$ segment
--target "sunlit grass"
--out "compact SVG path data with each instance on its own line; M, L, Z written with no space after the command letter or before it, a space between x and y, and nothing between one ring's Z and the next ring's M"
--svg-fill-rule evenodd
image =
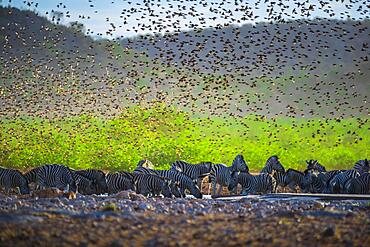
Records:
M208 161L230 165L234 157L239 153L243 154L251 170L256 171L262 167L269 156L277 154L285 167L304 169L306 159L317 159L329 169L340 168L350 168L357 160L369 157L369 118L337 120L302 119L284 118L268 119L253 115L245 118L190 118L187 114L170 107L157 106L149 109L131 108L115 118L105 119L85 115L52 120L26 117L15 119L5 119L1 120L0 161L2 166L22 168L28 168L47 163L60 163L76 168L101 168L107 170L132 170L140 159L149 159L160 168L168 168L171 162L181 159L194 163Z

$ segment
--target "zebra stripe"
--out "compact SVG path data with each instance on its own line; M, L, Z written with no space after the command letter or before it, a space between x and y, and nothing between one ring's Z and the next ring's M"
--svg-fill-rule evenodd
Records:
M106 175L107 191L109 195L117 193L121 191L128 190L135 190L134 185L133 178L132 174L128 175L130 173L123 172L121 173L109 173Z
M356 194L370 194L370 173L365 173L355 178L352 178L347 182L345 190L347 193Z
M156 175L150 174L140 174L136 173L134 174L133 175L133 179L136 190L136 193L141 194L145 196L159 196L161 193L164 197L168 197L171 198L172 196L168 183L163 179L160 177Z
M37 186L43 189L47 187L53 187L57 188L61 190L66 190L76 192L77 189L75 181L73 177L72 172L67 166L55 164L48 164L50 165L45 165L35 168L27 173L26 172L25 176L28 182L36 182Z
M86 178L91 180L96 186L96 193L98 194L102 194L107 193L107 184L105 174L103 171L95 169L89 169L85 170L77 170L76 172L80 175L85 177Z
M18 188L19 193L22 194L29 194L30 192L26 178L17 170L13 169L9 169L1 167L0 168L0 186L5 188L6 193L9 193L11 188Z
M353 168L353 170L355 170L359 172L360 174L364 174L369 172L369 162L366 158L365 160L361 160L357 161Z
M360 174L358 171L354 170L348 170L338 174L330 181L329 186L330 192L335 193L342 193L344 192L346 187L346 183L352 178L355 178L361 175Z
M96 186L92 181L80 175L75 171L71 169L72 175L77 187L77 191L81 194L86 195L91 195L97 192L95 191Z
M326 172L315 172L311 170L306 170L305 172L305 176L308 181L310 181L310 192L315 193L326 193L330 192L330 181L332 181L335 176L343 172L342 170L334 170Z
M326 172L326 168L320 164L319 164L317 160L306 160L307 166L307 170L311 170L319 172Z
M290 188L296 191L296 186L297 186L304 192L308 192L310 188L310 181L306 178L304 173L301 172L294 169L289 168L286 172L287 180Z
M233 172L231 167L227 167L226 165L222 164L216 164L212 166L211 172L209 178L209 182L213 183L212 184L212 196L216 195L216 189L217 184L219 185L219 189L217 193L217 195L221 194L222 188L223 186L228 187L230 184L232 177L236 176L239 174L237 172Z
M185 174L184 173L172 170L155 170L142 167L139 167L134 170L134 173L145 174L153 174L168 179L172 181L172 188L175 190L175 186L177 186L179 190L179 193L175 191L171 192L175 195L180 193L181 197L185 197L185 191L188 190L191 194L197 198L202 198L202 195L199 189L195 183L194 183L190 177Z
M202 178L210 174L212 163L210 162L204 162L197 164L191 164L184 161L175 161L171 166L171 170L176 170L180 172L184 173L188 176L197 184L199 188L201 188L201 184Z
M279 160L278 156L274 155L274 156L269 157L267 161L266 162L265 166L263 168L260 172L260 174L272 174L273 171L277 171L281 172L285 171L284 167L282 165Z
M231 190L239 184L241 184L242 188L241 195L244 195L260 193L271 193L276 185L276 181L270 175L266 174L252 175L248 173L241 172L237 176L233 177L233 178L230 185L229 186L229 190Z
M280 187L284 188L288 186L288 178L286 172L274 172L273 175L273 177L276 181L276 185L273 191L276 192L278 187L280 186Z
M228 187L231 181L232 177L233 177L237 176L239 172L249 172L249 168L241 154L240 154L235 157L235 158L232 163L232 166L228 167L226 165L222 164L218 164L212 165L212 166L209 178L209 182L212 183L212 196L216 195L216 189L217 184L219 185L219 189L217 195L221 194L222 188L223 186Z

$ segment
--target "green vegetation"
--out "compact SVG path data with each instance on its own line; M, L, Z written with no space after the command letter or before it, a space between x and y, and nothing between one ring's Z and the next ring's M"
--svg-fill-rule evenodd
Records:
M259 171L269 156L275 154L279 155L284 166L304 170L306 159L317 159L329 169L340 168L350 168L357 160L369 157L369 133L370 123L368 118L337 120L303 119L286 118L268 119L254 115L243 118L195 118L174 108L160 105L146 109L135 107L127 109L118 117L107 119L84 115L77 117L68 117L57 119L47 119L26 117L15 119L4 119L0 121L1 128L0 137L0 161L2 166L21 168L28 168L47 163L61 163L76 168L101 168L107 170L132 170L140 159L149 159L160 168L168 168L171 162L181 159L194 163L205 161L220 162L230 165L233 159L238 153L242 153L252 171Z

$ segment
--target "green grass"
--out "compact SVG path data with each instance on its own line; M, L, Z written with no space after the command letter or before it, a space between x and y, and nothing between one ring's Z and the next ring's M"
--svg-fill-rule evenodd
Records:
M243 118L192 118L174 108L159 105L148 109L143 109L136 107L128 109L118 117L106 119L86 115L57 119L48 119L25 117L14 119L1 119L0 160L2 166L20 168L28 168L47 163L61 163L74 168L99 168L112 171L117 170L132 170L140 159L149 159L160 168L168 168L171 162L181 159L194 163L205 161L219 162L229 165L238 153L242 153L252 171L260 170L269 156L278 154L283 166L304 170L306 159L317 159L329 169L350 168L357 160L369 157L370 151L370 142L369 135L370 123L368 118L357 119L333 120L281 118L267 119L253 115Z

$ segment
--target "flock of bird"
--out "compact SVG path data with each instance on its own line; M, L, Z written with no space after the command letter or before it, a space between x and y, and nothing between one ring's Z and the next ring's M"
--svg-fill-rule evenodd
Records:
M0 186L5 188L7 193L13 188L17 188L21 194L30 194L30 183L36 185L35 189L55 188L88 195L93 194L113 194L127 190L132 190L145 196L184 197L189 193L197 198L202 198L202 180L207 177L212 186L212 196L219 196L223 187L227 187L231 194L236 193L238 185L242 186L240 195L272 193L276 192L278 187L288 187L294 191L300 190L307 193L329 193L370 194L370 182L369 163L367 159L358 161L351 170L334 170L328 171L315 160L307 160L307 169L303 172L292 169L285 170L278 157L274 155L269 158L259 174L251 174L243 156L239 154L234 159L230 167L223 164L214 164L210 162L204 162L197 164L191 164L184 161L175 161L169 170L160 170L152 169L152 163L147 160L141 160L133 172L125 172L105 173L100 170L93 169L83 170L74 170L66 166L56 164L39 166L23 174L19 170L4 168L0 168ZM216 194L217 184L220 188Z
M256 1L252 3L240 1L180 1L169 3L150 1L127 1L128 8L123 8L119 18L123 23L114 23L111 16L105 16L110 28L105 35L114 37L117 30L126 29L138 33L138 37L117 37L113 40L92 39L84 34L73 32L63 25L54 25L41 15L52 15L51 21L58 24L58 19L64 19L65 24L71 17L67 3L55 3L56 8L43 13L37 13L40 3L24 1L25 7L35 11L23 11L13 8L2 8L0 47L3 73L0 78L5 82L0 95L5 110L0 113L7 116L32 115L47 117L86 114L100 114L104 116L116 116L129 104L139 104L145 107L157 102L164 102L202 114L239 116L254 113L270 116L303 116L332 117L362 116L368 114L366 79L369 71L368 12L369 5L365 1L351 0L342 5L342 13L336 12L338 1ZM90 8L96 11L95 16L78 15L81 21L98 17L100 10L92 1ZM188 27L178 24L190 20ZM121 8L119 4L112 1L111 6ZM87 34L94 35L93 30L87 30ZM145 31L154 35L142 35ZM316 15L322 19L312 20ZM208 14L200 12L204 8Z

